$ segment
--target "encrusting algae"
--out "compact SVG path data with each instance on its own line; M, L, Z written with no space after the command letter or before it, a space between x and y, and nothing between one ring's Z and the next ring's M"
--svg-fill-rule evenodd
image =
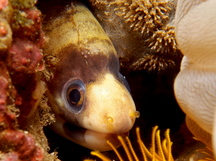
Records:
M55 153L50 154L48 153L49 147L47 139L43 131L43 127L52 122L50 118L53 118L48 107L41 107L43 94L46 89L43 81L41 72L44 70L44 65L42 49L45 40L44 37L44 33L42 29L42 15L40 11L36 6L36 0L1 0L0 3L0 77L0 161L17 160L24 161L28 160L35 161L58 160Z
M137 126L136 131L137 141L142 155L142 159L138 157L136 153L137 153L128 137L124 138L120 136L118 136L118 139L123 147L129 161L138 161L142 160L147 161L174 161L171 150L172 148L172 142L171 142L169 133L170 131L168 128L165 133L165 138L162 142L161 139L160 134L160 130L158 130L158 126L155 126L153 129L152 136L152 140L151 144L152 144L150 149L147 148L141 138L140 134L140 130ZM105 161L110 161L113 159L109 158L100 152L98 151L93 151L92 150L91 155L96 156L102 160ZM107 141L108 142L106 143L110 145L120 161L124 161L122 156L118 151L112 144L111 142ZM90 159L86 159L83 161L95 161L91 159Z

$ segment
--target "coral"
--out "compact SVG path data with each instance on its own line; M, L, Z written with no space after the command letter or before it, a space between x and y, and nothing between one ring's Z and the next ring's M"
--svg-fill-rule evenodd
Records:
M175 52L177 57L178 53L178 48L176 43L174 34L175 34L174 30L174 26L167 25L159 29L153 33L153 35L146 40L147 46L152 50L156 52L154 53L147 53L137 58L136 61L131 64L130 68L134 70L142 70L147 69L150 71L157 71L155 70L161 71L172 67L173 69L176 65L176 59L174 59L175 54ZM173 55L169 54L172 53Z
M27 8L29 8L34 7L37 1L38 0L23 0L25 1L21 0L12 0L11 2L13 6L13 7L22 9Z
M20 159L18 160L23 160L42 161L44 157L43 150L39 147L37 146L34 138L32 135L28 134L28 132L16 130L10 130L8 129L1 132L0 137L1 146L0 150L4 153L4 152L7 153L7 157L11 155L18 155L16 157ZM7 149L13 149L13 152L8 152L9 150ZM6 159L7 161L7 158L3 158ZM16 156L12 156L14 157Z
M131 2L128 1L127 3L123 2L120 2L119 7L115 9L116 10L118 15L124 18L125 22L129 24L130 28L131 28L135 31L140 31L142 35L143 34L150 33L148 32L153 31L157 28L159 28L162 26L169 20L169 16L170 12L173 9L169 6L171 5L168 1L164 0L163 1L153 0L131 0Z
M41 49L44 41L43 33L41 27L41 15L39 10L32 6L30 8L22 7L14 5L13 0L12 3L13 15L11 18L10 25L13 32L13 40L8 50L8 54L6 60L9 72L14 86L17 91L16 99L15 104L20 108L20 114L19 121L24 121L25 119L35 108L37 106L41 96L34 98L34 92L36 88L44 88L40 82L41 77L38 71L42 71L44 67L42 58L43 58ZM16 12L24 12L25 9L25 14L22 13L23 17L17 17ZM32 23L24 23L30 21ZM22 25L16 25L20 23Z
M94 7L95 5L99 10L103 10L106 11L107 6L110 6L110 2L109 2L105 0L90 0L90 1ZM109 14L109 12L105 13L108 14Z
M11 25L14 35L15 36L22 37L26 37L31 40L35 40L33 41L37 43L40 43L40 41L43 41L43 33L41 27L41 12L35 8L34 7L30 9L25 9L21 10L15 9L12 19L12 27ZM17 20L18 18L18 22ZM42 43L43 45L43 42Z
M9 88L9 84L11 87L11 83L9 79L9 74L6 66L2 61L0 65L1 66L0 71L0 93L1 91L0 100L0 160L6 161L13 160L35 160L42 161L44 157L44 153L42 149L38 146L36 144L33 136L24 131L17 129L17 119L15 114L9 111L10 110L6 107L8 103L9 99L7 95L7 92L12 93ZM12 97L12 95L9 96ZM15 92L17 91L12 91Z
M152 147L148 150L144 143L141 139L140 135L139 128L136 128L137 141L139 145L142 155L143 160L146 161L150 160L155 161L174 161L171 151L172 143L170 139L169 132L169 128L165 133L165 138L161 143L160 132L160 131L156 125L153 129L152 136ZM140 159L141 158L137 156L137 152L133 147L128 137L125 138L125 139L120 136L118 136L118 138L122 145L124 149L127 156L128 160L132 161L133 160L139 161ZM110 161L113 159L108 158L104 155L98 151L92 151L91 153L92 155L96 156L104 161ZM107 141L107 143L111 146L118 157L119 161L123 161L123 159L121 155L118 151L112 144L111 142ZM92 161L94 160L88 159L84 160L87 161Z
M26 1L10 0L12 1L2 0L0 3L0 80L0 160L4 161L15 160L25 161L30 160L34 161L51 160L57 160L56 155L48 154L49 147L43 132L43 127L53 121L50 112L46 106L40 102L46 89L45 84L42 80L42 76L41 72L44 68L42 49L44 41L44 35L41 26L42 26L41 19L41 12L35 7L36 1ZM39 116L43 118L41 121Z
M148 43L148 47L151 49L156 51L157 52L161 52L161 54L166 53L176 52L177 48L178 50L177 45L175 39L175 37L174 26L167 25L161 29L155 31L152 36L148 39L145 41Z
M1 10L7 6L8 6L8 0L2 0L0 3L0 10Z
M1 52L6 51L6 49L10 46L12 39L12 34L9 24L8 25L7 20L1 17L0 18L0 50Z
M203 158L202 158L197 161L215 161L214 154L213 155L213 150L211 148L207 147L203 149L198 149L197 151L204 155Z
M120 57L121 64L122 68L127 70L134 71L140 70L155 71L164 71L169 68L177 68L181 60L182 56L179 50L175 40L174 23L173 24L176 5L176 0L165 0L161 1L157 0L130 0L124 1L105 0L101 1L95 0L90 0L93 7L93 12L96 16L110 37L115 46Z
M7 0L4 0L0 2L0 54L4 53L10 45L12 40L12 32L9 24L8 21L10 19L12 12L11 14L10 7Z
M13 41L13 43L10 49L9 48L8 64L10 67L12 69L17 72L30 73L34 73L34 72L42 70L43 68L42 61L41 63L42 55L41 51L37 46L37 45L32 42L28 40L23 40L19 38L14 38Z
M153 54L155 55L150 54L146 54L145 56L139 58L132 64L131 64L129 68L135 70L141 70L148 69L148 71L154 71L158 70L160 71L165 69L169 67L174 67L175 65L175 61L171 59L166 58L168 57L163 57L158 54Z
M216 27L216 22L214 18L216 12L214 9L216 5L216 1L213 0L203 1L198 0L191 2L183 0L179 0L178 2L175 22L176 30L176 37L179 47L182 52L184 56L181 63L181 69L176 78L174 83L174 87L175 97L178 103L182 110L186 115L186 122L189 129L193 134L197 138L210 147L213 147L215 153L216 153L215 126L215 121L216 117L215 113L216 109L216 102L215 98L216 94L215 90L216 72L215 63L216 59L215 55L216 51L216 41L214 40L216 35L215 29ZM184 9L187 8L187 11Z
M8 92L10 91L8 90L10 81L9 80L9 73L8 73L6 65L5 66L4 62L0 61L0 94L0 129L1 131L5 129L13 129L16 124L15 118L17 117L12 113L7 111L6 105L8 101L7 91Z

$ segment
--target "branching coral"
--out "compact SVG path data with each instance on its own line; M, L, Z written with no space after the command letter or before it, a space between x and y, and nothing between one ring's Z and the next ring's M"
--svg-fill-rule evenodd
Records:
M172 143L170 139L169 132L169 128L165 133L165 138L161 143L160 132L160 131L156 125L153 129L152 136L152 145L149 151L142 140L140 135L139 128L136 128L137 141L139 145L142 155L144 161L151 161L149 160L156 161L174 161L171 151ZM121 143L124 149L127 156L128 160L132 161L134 160L138 161L140 160L140 156L139 158L136 153L137 153L133 147L133 146L128 137L124 138L123 138L120 136L118 136L118 139ZM104 161L111 161L111 159L107 157L98 151L92 151L91 154L98 157ZM112 148L118 157L119 161L123 161L123 159L121 155L116 148L114 148L111 142L107 141L107 142ZM84 160L87 161L92 161L94 160L88 159Z

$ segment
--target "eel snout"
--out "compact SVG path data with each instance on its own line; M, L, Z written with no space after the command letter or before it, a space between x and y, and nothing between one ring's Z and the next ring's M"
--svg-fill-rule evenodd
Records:
M133 101L128 91L124 85L114 78L112 74L107 73L104 77L100 79L96 82L88 85L87 90L86 96L87 94L86 102L90 107L83 111L83 115L81 115L79 122L84 126L85 124L88 129L94 129L99 132L108 133L124 133L129 131L132 127L135 121L136 115L135 106ZM95 115L90 115L91 112Z

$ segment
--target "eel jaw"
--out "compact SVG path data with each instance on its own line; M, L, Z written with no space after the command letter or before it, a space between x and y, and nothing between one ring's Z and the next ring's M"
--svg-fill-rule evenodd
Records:
M50 126L51 129L60 135L80 145L89 149L101 151L107 151L112 150L112 149L107 142L108 140L112 143L114 147L118 147L121 145L118 139L117 138L119 135L123 137L124 137L128 136L129 132L121 133L120 134L114 133L102 133L91 130L76 126L64 121L64 120L58 117L56 117L56 122Z

